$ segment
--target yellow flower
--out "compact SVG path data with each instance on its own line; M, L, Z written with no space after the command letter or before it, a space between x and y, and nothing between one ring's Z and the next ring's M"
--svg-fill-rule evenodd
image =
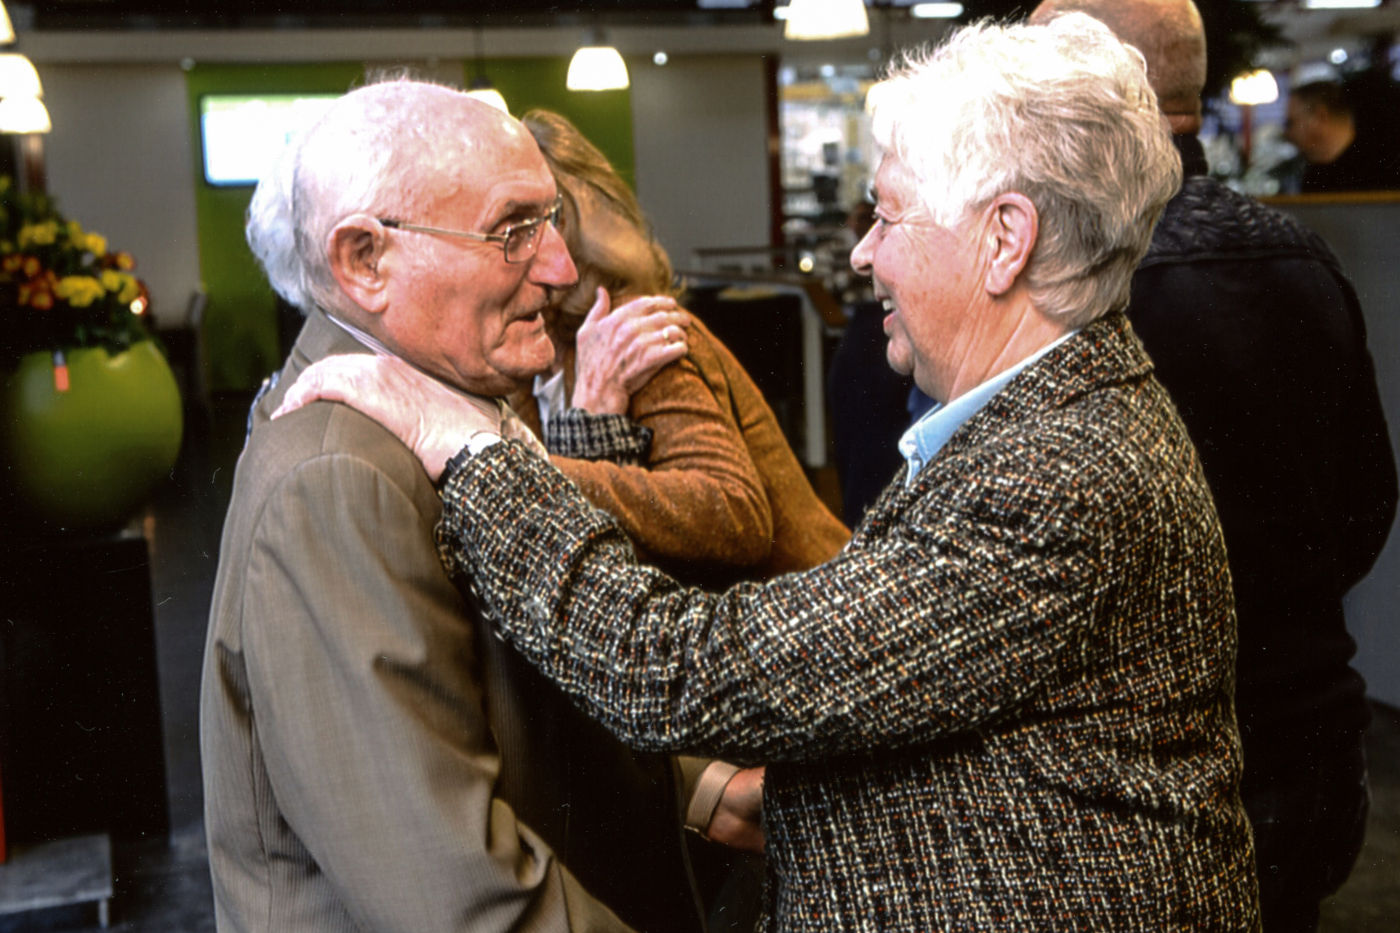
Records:
M88 307L95 301L102 297L105 293L102 283L90 276L67 276L60 279L54 287L54 292L57 297L68 302L72 306L80 308Z
M58 223L51 220L35 224L29 224L20 228L17 238L20 247L51 245L55 242L58 230Z
M98 233L87 233L83 240L77 241L89 252L94 256L98 258L105 256L107 249L107 241L105 237Z
M125 273L108 269L101 272L101 282L106 292L115 294L118 302L124 305L128 305L139 295L139 286L135 277Z

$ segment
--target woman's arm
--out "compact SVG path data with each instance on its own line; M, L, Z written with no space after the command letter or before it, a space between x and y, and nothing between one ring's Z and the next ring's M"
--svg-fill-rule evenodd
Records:
M745 443L709 336L700 328L691 327L689 356L661 370L632 397L628 413L632 421L651 432L651 453L644 466L575 457L580 450L551 446L551 461L578 485L594 504L615 516L631 539L651 556L666 561L696 561L714 566L749 567L767 560L773 541L773 516L761 476ZM579 366L585 366L581 345Z

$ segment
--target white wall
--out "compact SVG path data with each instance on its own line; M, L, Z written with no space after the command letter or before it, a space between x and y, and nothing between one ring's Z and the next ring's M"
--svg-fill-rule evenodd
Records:
M52 64L42 66L42 80L54 130L44 138L48 190L66 216L107 237L111 248L129 251L137 260L137 273L146 281L152 297L152 313L163 322L182 318L188 297L200 282L195 223L193 160L183 73L176 65L98 65Z
M763 59L757 56L673 56L665 67L629 62L633 78L632 97L637 193L661 243L678 269L696 268L692 251L698 247L768 244L769 228L768 160Z
M131 251L152 293L154 314L163 321L180 319L189 295L200 283L194 196L196 179L183 72L177 63L88 64L69 61L39 62L54 130L44 139L49 189L66 215L107 236L113 247ZM665 68L638 57L631 63L636 177L639 197L677 268L693 265L692 250L698 246L767 244L768 228L767 148L762 57L752 53L740 55L676 55Z

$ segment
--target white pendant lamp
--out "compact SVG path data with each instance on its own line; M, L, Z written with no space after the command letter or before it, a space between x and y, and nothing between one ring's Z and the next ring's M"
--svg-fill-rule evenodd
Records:
M0 0L0 45L10 44L15 41L16 36L14 31L12 22L6 9L4 3Z
M1230 102L1240 106L1256 106L1275 102L1280 95L1276 79L1268 69L1259 69L1236 77L1232 82L1229 94Z
M823 40L861 36L869 34L869 23L864 0L790 0L784 31L784 38L792 40Z
M616 48L599 44L579 48L571 59L566 79L566 88L576 91L596 91L626 89L630 83L626 65Z
M38 97L26 96L7 96L0 100L0 134L22 134L49 133L52 128L51 120L44 104Z
M0 53L0 97L42 97L42 88L38 74L32 62L24 55L17 53Z
M504 113L509 114L509 108L503 96L486 75L482 49L482 30L478 28L476 32L476 48L474 66L475 76L472 80L466 94Z
M488 78L483 75L474 79L466 93L470 97L474 98L504 113L509 114L509 108L501 92L495 88Z

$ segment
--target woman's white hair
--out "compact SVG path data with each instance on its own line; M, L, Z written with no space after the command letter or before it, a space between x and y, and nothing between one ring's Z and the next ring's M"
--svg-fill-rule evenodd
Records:
M872 105L875 142L910 169L919 199L941 226L952 226L1002 193L1017 191L1036 204L1040 234L1025 274L1034 306L1075 328L1127 303L1132 273L1148 247L1153 226L1181 181L1180 161L1150 85L1142 55L1122 43L1100 22L1082 14L1065 14L1043 25L1000 25L983 21L959 30L937 48L907 53L880 87Z
M245 227L247 241L277 293L304 312L318 306L330 311L348 307L348 300L333 278L326 249L331 229L356 212L378 217L396 216L444 196L443 183L457 174L447 169L469 156L470 140L444 125L445 99L459 100L463 95L454 89L399 77L356 89L333 103L320 118L290 143L272 171L258 183L249 207Z

